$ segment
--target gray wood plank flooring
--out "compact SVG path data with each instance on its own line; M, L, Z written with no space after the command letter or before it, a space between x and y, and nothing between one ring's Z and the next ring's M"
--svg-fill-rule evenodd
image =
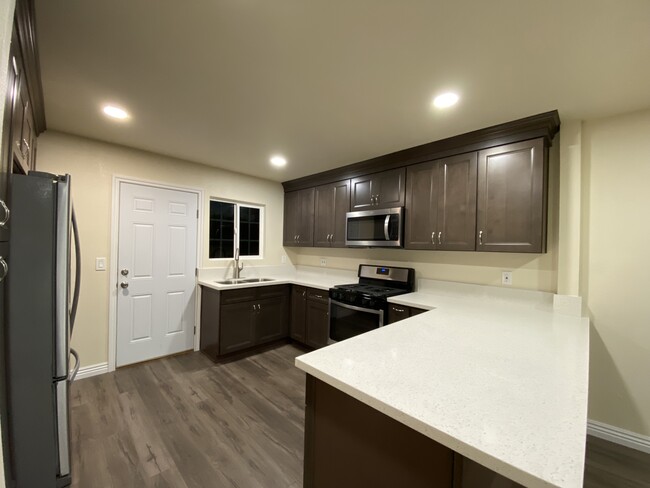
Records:
M200 353L184 354L120 369L115 372L74 382L71 392L71 423L73 487L88 488L219 488L223 487L256 488L300 488L302 480L305 374L293 366L294 358L305 351L292 345L284 345L275 349L227 363L217 365ZM620 487L650 487L650 456L590 437L587 446L585 486L591 488Z

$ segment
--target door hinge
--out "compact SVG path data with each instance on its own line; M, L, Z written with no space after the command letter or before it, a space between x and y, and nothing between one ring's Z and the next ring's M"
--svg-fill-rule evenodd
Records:
M199 276L198 275L198 268L195 268L195 277Z
M197 208L196 215L197 220L199 217L199 211Z
M193 334L196 335L196 326L194 326L193 330Z

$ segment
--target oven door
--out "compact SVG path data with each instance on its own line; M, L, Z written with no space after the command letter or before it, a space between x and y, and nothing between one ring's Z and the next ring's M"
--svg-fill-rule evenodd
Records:
M341 341L378 328L384 325L384 310L377 310L359 307L346 304L330 299L329 326L329 337L330 343Z

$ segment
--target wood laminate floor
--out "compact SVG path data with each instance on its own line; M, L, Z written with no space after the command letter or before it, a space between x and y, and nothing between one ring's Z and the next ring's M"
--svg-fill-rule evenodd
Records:
M287 345L246 358L217 365L200 353L190 353L119 369L115 372L78 381L72 385L71 420L73 487L88 488L168 487L173 488L219 488L223 487L258 488L297 488L302 486L302 472L305 374L293 366L295 357L305 351L292 345ZM650 487L650 455L645 454L590 437L588 441L585 486L590 488L619 487Z

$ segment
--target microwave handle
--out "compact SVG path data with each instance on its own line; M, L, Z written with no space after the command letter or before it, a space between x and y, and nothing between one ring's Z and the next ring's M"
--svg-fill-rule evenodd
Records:
M388 241L390 240L389 229L390 217L392 216L389 214L387 214L385 218L384 225L384 232L385 240Z

